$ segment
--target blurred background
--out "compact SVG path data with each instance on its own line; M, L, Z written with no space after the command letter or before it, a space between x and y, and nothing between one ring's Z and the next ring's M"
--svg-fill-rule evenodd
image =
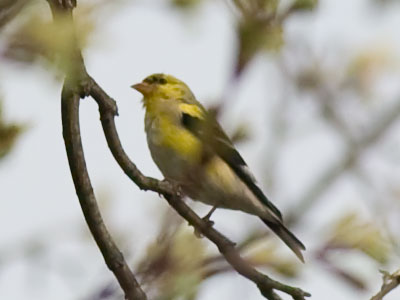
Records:
M218 107L220 122L233 139L267 195L281 210L291 229L306 244L305 264L299 263L292 253L256 218L235 211L217 210L212 217L216 228L237 243L247 260L275 279L298 286L312 294L312 299L369 299L382 285L381 269L392 273L399 268L400 210L400 72L400 2L395 0L286 0L129 0L101 1L80 0L74 14L78 38L89 74L117 101L120 115L116 121L124 148L143 173L163 179L150 157L145 138L141 96L129 87L153 72L170 73L186 82L199 100L209 107ZM69 51L68 28L62 21L53 23L47 2L43 0L1 0L0 8L0 299L122 299L121 291L108 269L86 226L71 179L62 137L60 109L60 99L65 61L62 54ZM111 156L102 133L97 106L91 98L81 101L81 129L87 164L105 222L151 299L263 299L255 285L234 272L218 254L216 247L204 238L198 239L191 228L157 194L141 191L124 175ZM204 216L210 207L188 201L197 213ZM400 299L400 289L391 292L385 299Z

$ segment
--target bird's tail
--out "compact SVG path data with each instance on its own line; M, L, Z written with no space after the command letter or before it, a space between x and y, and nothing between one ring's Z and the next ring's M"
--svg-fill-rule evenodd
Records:
M284 226L284 224L277 220L275 221L268 220L264 218L261 218L262 221L288 246L304 264L304 259L302 254L301 251L306 249L305 248L305 247L301 241L292 233Z

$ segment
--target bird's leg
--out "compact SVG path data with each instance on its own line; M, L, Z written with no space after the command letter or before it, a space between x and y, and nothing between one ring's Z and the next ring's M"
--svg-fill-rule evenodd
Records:
M210 211L202 218L205 222L207 222L210 227L214 225L214 223L210 218L215 210L218 208L215 204Z
M217 206L213 206L212 208L202 219L206 224L208 227L212 227L214 224L214 223L210 218L213 212L218 208ZM194 233L198 238L202 238L203 236L200 231L195 228Z

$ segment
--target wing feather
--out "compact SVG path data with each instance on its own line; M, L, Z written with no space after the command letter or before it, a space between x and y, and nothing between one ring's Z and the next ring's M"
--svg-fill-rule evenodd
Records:
M181 120L183 126L203 141L204 145L208 145L211 149L207 149L215 153L223 159L232 169L235 173L247 186L252 192L278 219L282 221L282 216L279 210L268 199L257 185L253 176L250 172L244 160L239 153L234 147L232 143L228 137L213 116L209 114L203 109L196 104L186 104L181 104L182 117ZM198 112L200 108L201 113Z

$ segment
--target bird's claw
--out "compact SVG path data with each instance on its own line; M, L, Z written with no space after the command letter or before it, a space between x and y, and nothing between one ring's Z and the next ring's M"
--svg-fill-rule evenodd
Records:
M161 181L169 183L171 185L175 195L179 197L180 198L181 198L185 195L183 193L182 188L178 183L170 181L166 179L164 179Z
M214 212L218 207L216 206L217 205L213 206L211 210L202 218L204 221L208 223L208 226L212 227L214 224L214 222L210 220L211 217Z
M214 221L210 220L211 215L210 213L208 214L202 218L206 226L206 228L212 228L215 223ZM199 238L202 238L203 236L203 234L196 228L195 227L194 232L195 236Z
M212 226L216 223L210 219L211 215L207 214L206 216L201 219L206 223L207 227L214 227Z

